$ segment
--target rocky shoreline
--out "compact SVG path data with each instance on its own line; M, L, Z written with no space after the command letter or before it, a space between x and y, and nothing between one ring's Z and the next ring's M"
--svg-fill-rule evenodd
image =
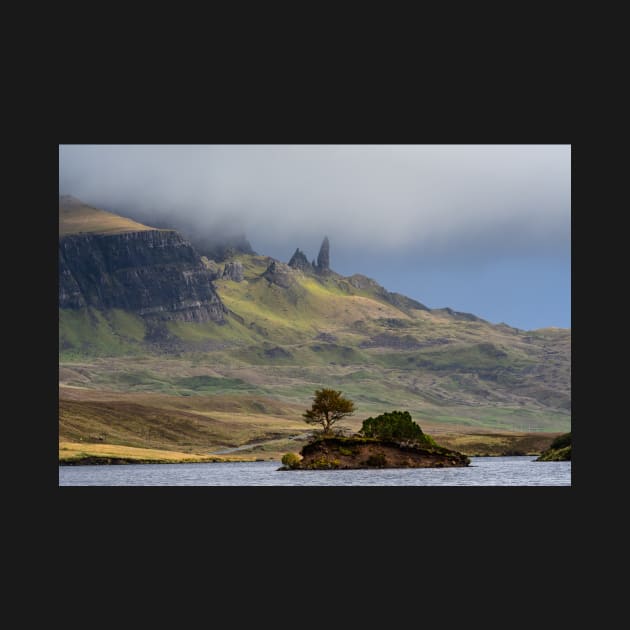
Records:
M297 458L289 465L284 466L279 470L319 470L405 468L435 468L468 466L471 460L462 453L438 446L396 442L371 438L334 436L336 437L322 437L304 446L301 451L301 458Z

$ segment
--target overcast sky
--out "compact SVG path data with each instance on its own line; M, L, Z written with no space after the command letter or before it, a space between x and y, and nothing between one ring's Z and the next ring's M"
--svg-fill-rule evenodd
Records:
M446 306L525 329L547 326L570 327L570 145L147 145L61 145L60 154L59 193L73 195L90 204L122 212L126 208L163 221L179 215L203 229L216 230L218 225L245 232L255 251L287 261L297 246L314 259L324 234L330 236L332 268L342 274L363 273L376 279L388 289L404 293L433 308Z

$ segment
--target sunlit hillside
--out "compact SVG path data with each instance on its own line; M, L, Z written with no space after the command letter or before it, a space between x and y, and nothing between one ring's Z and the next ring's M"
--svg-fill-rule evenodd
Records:
M59 236L81 233L98 233L111 234L124 232L152 230L152 228L127 218L102 210L91 207L71 196L60 196L59 201Z
M87 441L209 455L221 449L259 443L281 450L284 442L311 430L300 418L317 387L339 388L356 402L358 412L345 423L356 430L364 417L395 409L407 410L430 433L497 431L566 432L571 428L570 362L571 358L571 331L566 329L519 330L505 325L493 325L472 315L447 309L431 310L413 300L390 292L365 276L343 277L333 272L318 274L298 270L265 256L239 254L226 261L242 265L243 281L222 277L224 265L205 261L216 275L213 284L227 311L225 322L160 320L126 309L60 308L60 438L67 442ZM127 219L70 201L60 205L60 235L82 231L115 232L152 229Z

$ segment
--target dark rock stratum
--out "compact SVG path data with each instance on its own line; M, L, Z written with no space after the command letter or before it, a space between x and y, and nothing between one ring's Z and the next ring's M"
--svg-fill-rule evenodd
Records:
M176 232L171 230L148 230L115 234L72 234L59 239L59 307L69 309L89 307L100 309L121 308L152 319L204 322L209 321L224 322L227 311L212 285L213 274L204 264L194 248Z

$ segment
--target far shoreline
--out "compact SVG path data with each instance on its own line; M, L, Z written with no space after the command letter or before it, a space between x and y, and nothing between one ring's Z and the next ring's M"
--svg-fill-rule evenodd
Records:
M242 451L237 454L215 454L174 451L100 443L69 442L61 441L59 445L58 466L120 465L143 464L241 463L280 462L285 450L271 450L246 453ZM487 433L440 435L438 443L472 457L494 457L527 456L538 457L561 432L507 433ZM258 444L251 444L252 450L257 448Z
M159 460L123 458L99 458L88 456L89 457L59 460L58 465L60 467L118 466L131 465L160 464L213 464L236 463L252 463L273 462L281 464L281 457L265 458L220 459L214 458L189 460L185 459ZM469 455L470 458L522 457L538 457L539 453L501 453L497 454ZM367 468L358 467L355 469L363 469L368 470Z

